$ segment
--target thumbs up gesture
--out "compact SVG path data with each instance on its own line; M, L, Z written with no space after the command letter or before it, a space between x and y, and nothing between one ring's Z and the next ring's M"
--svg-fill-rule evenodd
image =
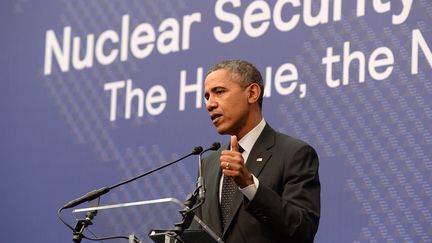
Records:
M231 151L239 152L239 145L237 139L237 137L233 135L232 137L231 135Z
M254 183L252 177L251 173L248 171L241 153L239 151L239 146L238 141L236 136L231 136L231 150L226 150L222 151L220 158L220 166L224 175L224 176L228 176L232 178L237 185L241 188L243 188Z

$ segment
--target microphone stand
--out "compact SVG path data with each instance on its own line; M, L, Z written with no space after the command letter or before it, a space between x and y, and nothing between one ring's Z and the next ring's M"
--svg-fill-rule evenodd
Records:
M200 146L194 148L192 152L178 159L147 172L109 187L105 187L89 192L82 196L69 202L62 207L58 211L58 216L61 221L69 228L73 231L73 241L76 243L80 243L82 238L89 238L82 234L82 233L88 226L94 224L90 221L97 215L97 211L92 211L87 213L85 219L79 220L74 228L67 223L62 217L61 214L62 210L74 207L88 201L98 198L98 202L101 196L107 193L113 189L136 180L140 178L151 174L162 169L193 155L201 155L203 148ZM130 239L123 236L113 238L123 238ZM111 239L114 237L107 237L106 239ZM133 242L139 242L134 239ZM97 240L103 240L102 238Z
M218 142L214 142L210 147L206 149L201 152L200 153L198 157L199 163L199 175L197 181L198 197L198 201L200 204L204 203L205 199L205 191L206 191L203 174L202 167L202 155L206 152L213 150L213 151L218 150L221 146L222 145Z
M194 191L194 192L189 195L185 202L185 208L179 211L182 216L182 221L175 224L174 230L163 233L169 236L168 237L178 240L179 242L183 242L181 238L182 233L188 228L189 228L191 224L193 219L195 219L205 232L216 242L220 243L224 243L220 236L219 236L199 218L195 215L194 210L201 206L204 202L204 200L198 201L199 195L199 186Z
M88 226L94 224L90 221L96 216L97 212L97 210L93 210L95 211L90 211L86 213L86 215L85 219L78 220L76 224L75 229L73 232L73 236L72 238L74 243L80 243L83 237L83 232Z
M175 229L171 232L167 233L174 237L179 236L183 233L185 229L189 228L191 224L195 216L196 218L194 211L204 203L205 199L205 187L203 174L202 167L202 155L206 152L212 150L216 150L220 148L222 144L215 142L208 148L199 153L199 175L197 180L196 187L193 193L189 194L184 204L186 207L178 212L182 215L182 221L175 224ZM200 220L199 224L203 227L206 232L217 242L223 242L205 223Z

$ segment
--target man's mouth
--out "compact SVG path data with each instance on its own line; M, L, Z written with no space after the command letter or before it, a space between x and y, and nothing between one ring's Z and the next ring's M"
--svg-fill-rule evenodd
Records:
M221 119L219 118L223 116L220 114L213 114L210 116L213 123L214 124L216 124L218 121L219 120Z

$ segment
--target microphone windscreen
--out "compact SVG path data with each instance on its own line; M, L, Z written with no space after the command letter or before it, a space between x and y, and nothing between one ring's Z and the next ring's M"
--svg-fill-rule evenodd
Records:
M200 146L198 146L194 148L192 152L192 154L196 155L200 154L203 150L204 149Z
M222 145L218 142L214 142L211 146L211 148L209 149L214 150L218 150L221 146Z

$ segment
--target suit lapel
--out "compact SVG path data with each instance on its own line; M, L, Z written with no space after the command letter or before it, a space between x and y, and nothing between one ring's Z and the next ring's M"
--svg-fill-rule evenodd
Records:
M265 165L271 157L272 152L271 148L273 147L274 143L274 130L267 124L255 143L248 157L246 165L250 172L255 175L258 179L261 172ZM231 223L233 218L235 217L239 210L243 200L243 195L238 189L234 198L232 210L232 218L230 219L227 227L225 227L223 234L224 235L226 231L229 227Z

